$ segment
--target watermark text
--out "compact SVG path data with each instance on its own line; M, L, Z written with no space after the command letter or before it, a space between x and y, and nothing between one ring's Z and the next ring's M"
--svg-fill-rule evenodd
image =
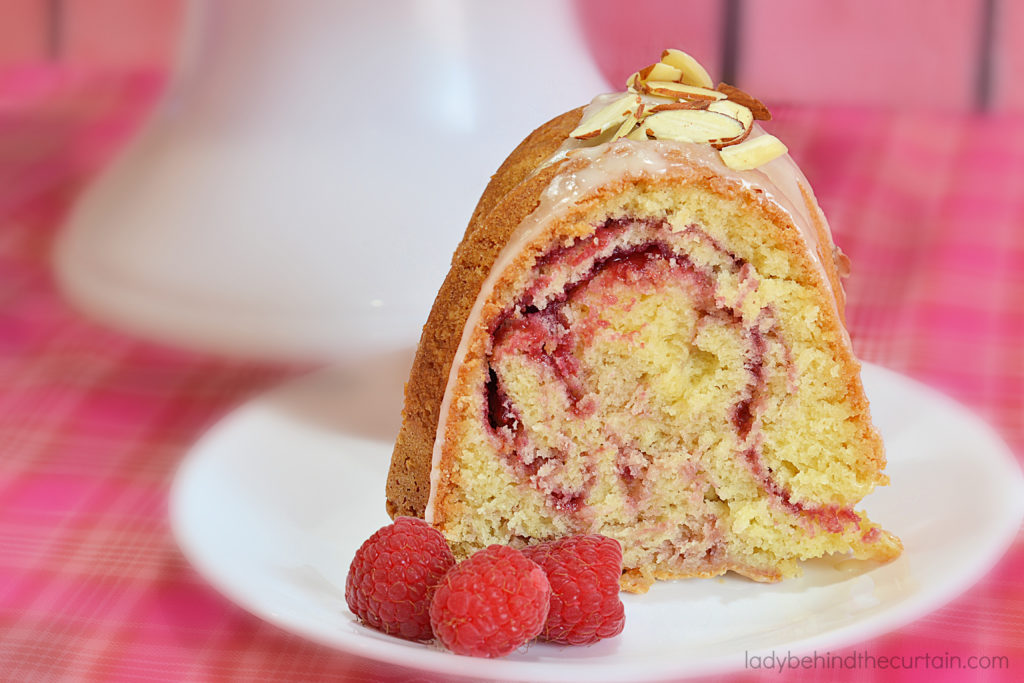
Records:
M790 652L780 653L773 651L763 654L753 654L746 651L744 668L750 670L771 670L781 673L788 671L820 669L849 670L1008 670L1010 666L1009 656L963 656L946 652L940 654L928 653L909 655L874 655L862 649L842 654L815 651L809 654L798 655Z

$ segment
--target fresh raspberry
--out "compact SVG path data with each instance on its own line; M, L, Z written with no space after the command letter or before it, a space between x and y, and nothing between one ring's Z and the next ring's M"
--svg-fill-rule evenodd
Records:
M432 638L429 609L434 592L441 579L455 564L454 556L441 533L422 520L408 517L399 517L393 523L378 530L357 550L348 573L345 594L349 609L367 625L388 634L412 640L426 641Z
M551 590L543 570L519 551L507 546L493 545L477 552L454 568L445 576L437 590L430 608L431 623L435 634L442 644L454 653L482 657L498 657L506 655L536 637L543 627L548 613Z
M525 548L523 553L542 567L546 573L552 588L551 606L547 622L540 637L551 642L570 645L585 644L618 635L624 628L624 608L619 596L619 581L622 569L622 553L619 541L597 534L567 537Z

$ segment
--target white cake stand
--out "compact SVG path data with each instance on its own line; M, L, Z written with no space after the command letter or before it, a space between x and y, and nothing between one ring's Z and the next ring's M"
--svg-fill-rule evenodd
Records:
M535 126L608 88L588 55L568 2L515 2L431 1L197 0L191 4L179 63L166 96L140 135L80 199L58 241L55 263L59 284L72 302L101 321L163 341L217 352L275 358L347 359L413 345L479 193L506 154Z

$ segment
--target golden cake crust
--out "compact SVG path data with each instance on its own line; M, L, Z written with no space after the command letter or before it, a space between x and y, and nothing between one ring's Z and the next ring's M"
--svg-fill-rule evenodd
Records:
M402 426L394 448L387 484L387 512L393 517L404 515L423 517L430 493L430 472L441 404L448 382L451 366L476 297L502 249L521 222L539 205L541 195L555 176L563 169L565 162L554 163L530 175L557 150L580 120L582 108L565 113L536 129L508 157L489 182L475 210L424 328L406 388ZM820 282L823 309L834 305L838 315L825 317L826 334L834 341L836 356L842 359L842 383L846 387L868 451L867 462L878 471L885 465L881 442L871 424L868 407L860 384L859 365L850 353L844 353L839 344L846 332L842 329L843 297L839 272L832 257L833 244L823 222L816 226L824 253L820 254L827 282ZM758 207L778 227L781 239L794 254L807 251L796 228L781 209L712 175L697 180L717 194L737 196ZM804 278L821 280L809 258L804 257ZM810 205L810 188L800 187ZM826 286L830 284L835 301L828 297ZM815 204L812 214L820 222ZM445 511L439 509L436 513L443 519ZM879 484L886 480L879 475Z
M577 108L547 122L534 131L509 155L489 182L475 209L463 238L453 257L450 271L440 289L422 333L405 391L405 406L401 428L394 449L386 487L387 511L392 518L404 515L422 517L428 501L431 463L441 401L445 391L452 362L477 293L509 237L522 220L536 208L541 193L558 171L559 164L555 164L523 182L538 166L553 154L580 120L583 108Z

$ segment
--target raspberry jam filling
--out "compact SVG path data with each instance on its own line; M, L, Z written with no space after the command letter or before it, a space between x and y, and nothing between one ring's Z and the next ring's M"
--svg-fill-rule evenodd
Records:
M753 426L756 413L760 412L759 399L766 382L764 370L766 344L764 336L756 329L751 329L749 333L750 344L748 354L744 364L745 370L750 374L750 379L741 400L735 405L732 411L732 421L741 440L747 439Z
M487 384L488 421L492 431L496 433L500 430L504 430L508 433L514 434L519 430L520 422L518 415L508 396L499 385L497 375L493 369L489 369L489 378Z
M781 503L784 508L794 514L810 520L818 526L832 533L840 533L849 525L858 525L861 519L853 509L832 505L811 505L793 501L791 492L771 477L771 470L765 467L759 450L756 446L744 452L743 456L762 488ZM876 535L871 538L865 537L866 543L879 539Z
M643 293L654 293L670 279L685 288L700 318L713 317L736 329L747 349L744 366L748 379L726 417L742 445L741 455L755 480L783 509L828 532L838 532L861 519L852 509L831 505L815 505L794 501L792 492L775 478L760 449L759 423L769 380L766 367L769 342L782 348L791 378L790 351L777 333L770 308L764 309L758 322L752 325L735 310L757 286L752 266L728 252L722 245L695 224L672 234L666 221L614 219L597 228L593 234L547 252L536 261L529 289L492 323L485 410L487 423L507 464L518 477L544 493L553 509L573 513L581 510L597 476L585 471L582 484L566 485L562 475L568 457L564 449L534 445L520 413L510 396L494 361L512 355L525 360L562 388L571 418L582 419L594 414L598 403L581 367L580 354L603 321L571 324L565 308L585 291L612 292L616 283ZM618 443L615 470L628 501L636 502L644 497L649 457L628 443ZM698 266L679 243L684 239L712 250L724 268L736 276L741 286L732 301L725 301L712 266ZM615 304L614 294L599 294Z

